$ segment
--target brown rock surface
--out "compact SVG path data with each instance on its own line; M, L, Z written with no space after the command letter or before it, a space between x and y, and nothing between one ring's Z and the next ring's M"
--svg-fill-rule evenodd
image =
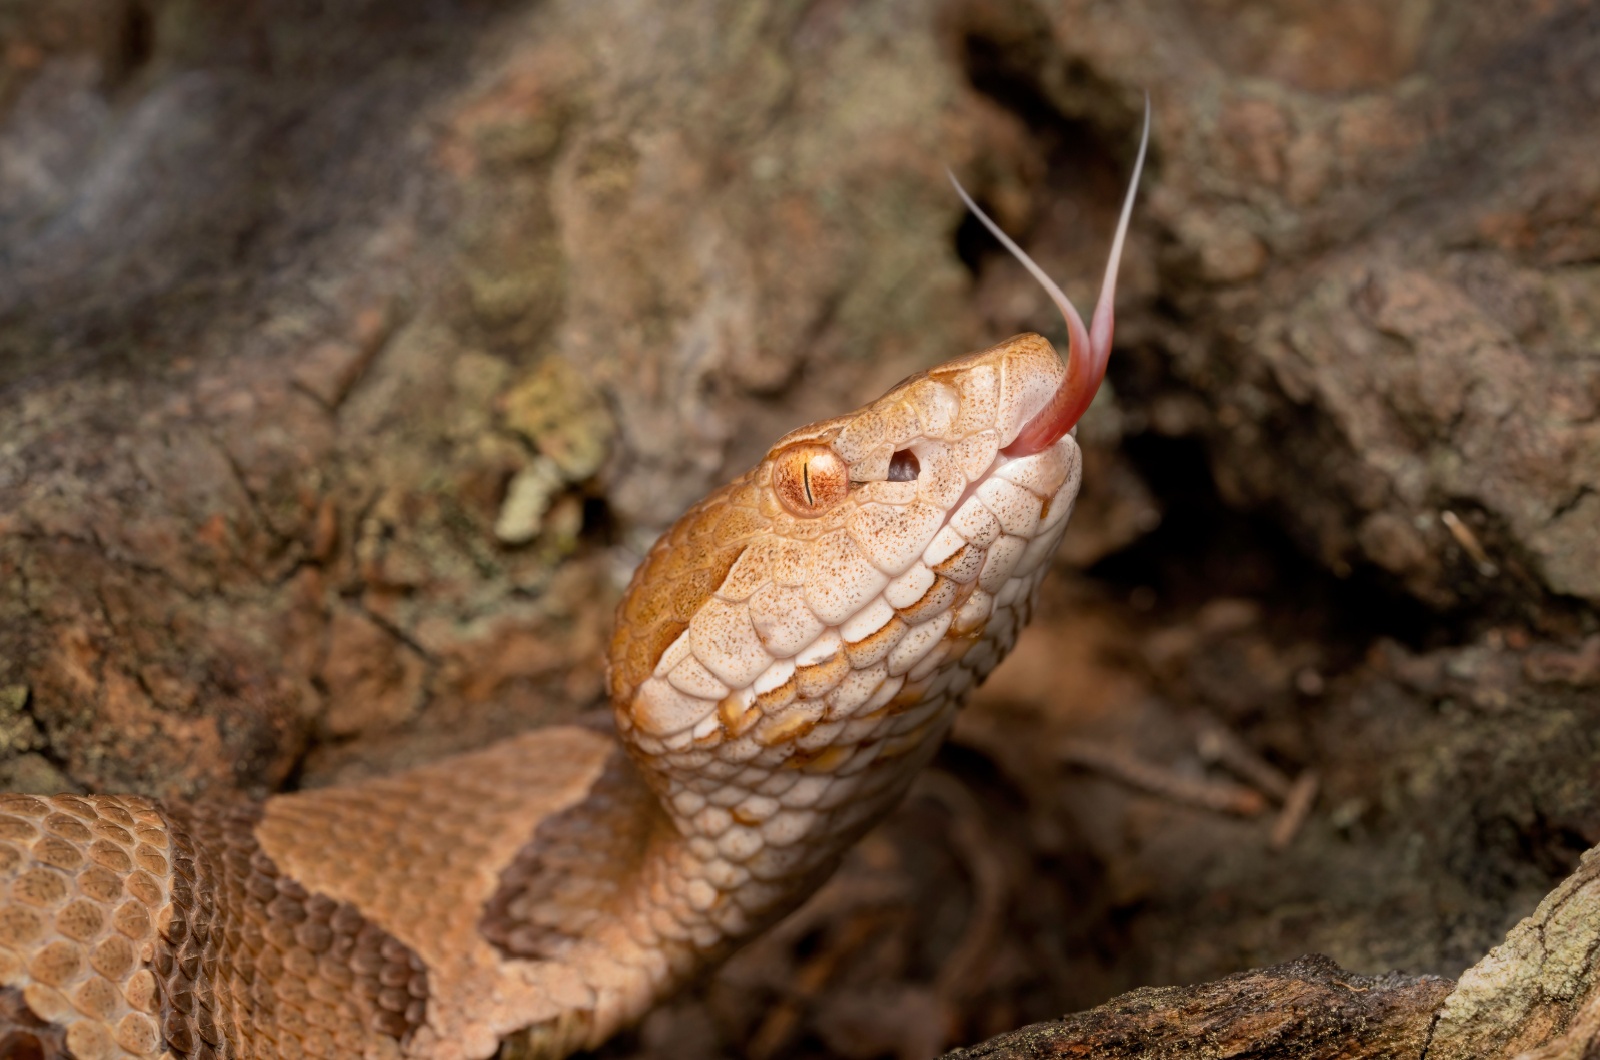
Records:
M964 218L942 174L948 163L1083 306L1091 302L1146 89L1155 105L1155 143L1127 260L1110 388L1084 423L1086 492L1038 626L970 714L930 779L809 907L612 1055L923 1056L1153 984L1200 982L1322 951L1354 973L1461 978L1432 1055L1567 1054L1594 1023L1592 969L1549 986L1532 1009L1500 1004L1542 973L1516 922L1571 875L1600 833L1600 166L1600 13L1579 0L1467 5L1290 0L691 3L630 7L587 0L229 4L208 0L0 1L0 785L18 790L200 795L320 785L470 748L601 702L600 656L619 584L657 530L789 427L855 404L914 370L1025 328L1060 336L1047 299ZM1088 760L1158 765L1190 786L1247 783L1274 812L1251 818L1196 810L1082 767ZM1317 776L1309 818L1271 835L1289 781Z

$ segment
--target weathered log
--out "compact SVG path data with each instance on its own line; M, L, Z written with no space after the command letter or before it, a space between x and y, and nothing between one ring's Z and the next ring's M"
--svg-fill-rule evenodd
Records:
M1091 1010L1056 1021L1029 1026L976 1046L948 1053L945 1060L1040 1060L1051 1057L1093 1057L1111 1060L1349 1060L1422 1056L1437 1009L1453 984L1437 977L1364 977L1347 973L1326 957L1315 955L1193 987L1147 987L1125 994Z

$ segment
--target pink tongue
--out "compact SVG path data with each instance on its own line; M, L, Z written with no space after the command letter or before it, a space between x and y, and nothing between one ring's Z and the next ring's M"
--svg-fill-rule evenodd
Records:
M1143 132L1137 160L1123 206L1091 326L1086 330L1079 314L1054 281L977 206L951 174L950 179L968 208L1041 284L1061 311L1070 337L1065 377L1048 403L1025 424L1004 452L1011 456L1027 456L1048 449L1074 427L1095 397L1109 361L1114 322L1114 301L1116 278L1134 199L1146 155L1150 129L1150 104L1146 95Z

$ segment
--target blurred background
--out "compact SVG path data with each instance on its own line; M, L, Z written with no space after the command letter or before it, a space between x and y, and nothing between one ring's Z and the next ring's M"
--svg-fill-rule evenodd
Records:
M1459 975L1600 842L1600 6L1578 0L1451 4L1436 0L882 0L383 0L0 0L0 787L206 797L323 785L422 762L597 707L612 606L642 550L680 511L795 426L857 406L907 374L1026 329L1064 338L1046 297L960 208L946 164L1085 309L1092 304L1149 91L1155 132L1124 266L1110 380L1082 427L1086 488L1033 626L907 803L803 911L606 1053L607 1057L920 1058L1150 983L1193 982L1318 951L1356 972Z

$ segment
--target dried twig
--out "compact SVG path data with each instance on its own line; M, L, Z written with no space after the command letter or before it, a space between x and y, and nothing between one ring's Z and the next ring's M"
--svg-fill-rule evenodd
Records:
M1229 782L1183 776L1108 745L1067 738L1057 745L1057 754L1062 761L1097 771L1137 788L1183 803L1241 816L1256 816L1267 808L1267 799L1259 791Z
M1265 759L1231 730L1210 718L1200 714L1193 722L1197 749L1202 759L1222 766L1280 803L1287 800L1294 785L1288 776Z
M1304 824L1310 813L1320 787L1320 778L1314 770L1306 770L1300 774L1285 797L1282 809L1274 823L1269 840L1270 848L1277 851L1286 849Z

